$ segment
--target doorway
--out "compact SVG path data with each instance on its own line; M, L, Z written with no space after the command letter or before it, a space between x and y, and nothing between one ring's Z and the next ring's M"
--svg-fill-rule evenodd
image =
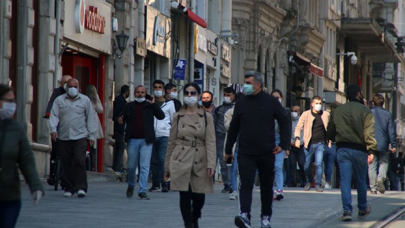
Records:
M69 50L66 54L62 55L62 63L63 71L62 75L70 75L79 81L80 92L84 94L85 88L87 85L91 84L95 86L101 102L105 111L105 88L106 60L106 56L101 54L98 59L90 56L79 53L73 50ZM98 139L97 142L97 147L94 171L99 172L104 172L104 139ZM104 120L105 112L99 114L98 114L104 134L105 125Z

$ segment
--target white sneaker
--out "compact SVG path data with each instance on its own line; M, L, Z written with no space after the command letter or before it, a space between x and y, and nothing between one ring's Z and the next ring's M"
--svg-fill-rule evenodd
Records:
M237 200L238 198L238 192L237 191L233 191L230 195L229 199L232 200Z
M79 190L77 193L79 198L85 197L86 195L85 191L83 190Z
M327 181L324 187L324 189L331 189L331 184L328 182Z
M62 195L65 197L72 197L72 193L70 192L66 192Z

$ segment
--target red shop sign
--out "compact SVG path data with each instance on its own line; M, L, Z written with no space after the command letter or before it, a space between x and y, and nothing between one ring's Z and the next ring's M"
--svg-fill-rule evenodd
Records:
M89 5L89 10L86 10L85 17L85 28L92 31L102 34L106 33L105 32L106 21L104 17L98 14L98 7L90 6Z

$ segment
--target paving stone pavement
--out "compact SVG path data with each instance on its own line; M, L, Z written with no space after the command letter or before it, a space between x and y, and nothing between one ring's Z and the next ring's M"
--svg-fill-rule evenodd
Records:
M79 198L75 195L71 198L64 198L62 191L54 191L51 186L45 185L46 192L44 197L38 206L34 206L30 197L28 187L23 185L22 207L16 228L45 228L64 227L108 228L112 227L127 228L142 228L146 227L161 228L184 228L179 208L179 196L178 192L161 193L163 192L148 193L151 198L150 200L138 200L135 193L133 198L128 199L125 194L127 185L121 182L90 182L88 194L85 198ZM400 192L388 192L384 195L369 196L369 200L373 208L372 214L364 221L358 221L356 209L353 214L353 221L348 223L339 222L338 217L342 213L340 193L339 189L326 190L322 193L318 193L313 190L306 192L301 188L286 188L284 192L285 199L274 202L271 224L273 228L281 227L285 228L308 227L370 227L380 219L401 206L405 206L405 194ZM234 217L238 212L238 201L229 200L229 194L221 193L222 186L218 182L215 186L215 194L206 194L206 201L200 222L200 228L223 228L234 227ZM260 227L260 194L259 187L255 187L253 195L252 216L252 227ZM354 190L353 192L353 202L357 201Z

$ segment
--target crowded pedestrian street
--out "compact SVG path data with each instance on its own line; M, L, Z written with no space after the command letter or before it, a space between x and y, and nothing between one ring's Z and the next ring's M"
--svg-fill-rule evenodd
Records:
M126 183L120 182L92 182L89 177L89 189L86 198L79 198L75 195L70 198L63 198L63 191L54 191L51 186L45 186L45 196L38 206L33 205L27 186L23 186L22 201L22 207L16 228L74 228L78 227L99 228L111 228L115 227L124 228L177 228L183 226L183 221L180 214L178 200L179 192L170 192L166 193L156 192L149 194L151 200L140 200L135 197L129 198L125 197ZM369 195L368 200L372 207L372 213L364 220L353 218L353 222L347 223L338 220L342 212L340 189L325 190L322 194L315 191L303 191L303 188L284 188L285 200L273 202L273 214L271 222L271 227L297 228L332 228L375 227L389 215L405 207L405 193L396 191L388 191L383 195ZM222 183L217 183L214 189L215 193L206 195L206 203L200 221L200 228L223 228L234 227L234 217L238 212L238 201L229 200L228 194L221 193ZM260 227L260 190L256 185L253 192L252 221L252 227ZM386 227L391 228L405 228L405 220L403 216L401 221ZM355 189L353 195L353 202L357 202ZM357 214L357 208L353 211Z

